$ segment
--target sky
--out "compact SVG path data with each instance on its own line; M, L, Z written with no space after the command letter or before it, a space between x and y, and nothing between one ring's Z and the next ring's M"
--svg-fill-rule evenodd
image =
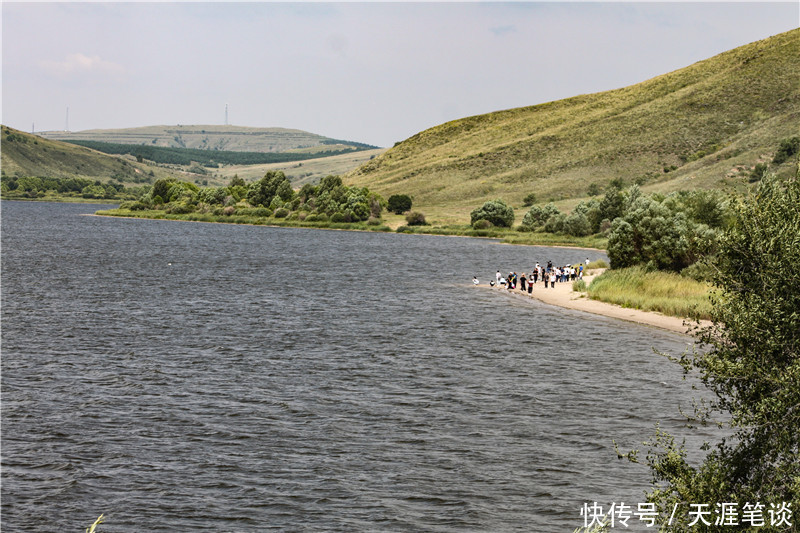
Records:
M388 147L423 130L454 119L624 87L692 64L720 53L800 26L800 2L615 2L364 2L360 3L186 2L50 2L2 2L2 123L24 131L71 130L186 124L224 124L227 104L229 125L294 128L330 137Z

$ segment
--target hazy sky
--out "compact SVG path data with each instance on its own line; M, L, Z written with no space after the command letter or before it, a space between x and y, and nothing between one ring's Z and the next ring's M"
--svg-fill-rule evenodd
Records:
M688 65L730 49L800 26L800 3L793 1L777 3L648 3L563 3L559 2L415 3L393 2L371 3L2 3L2 123L26 131L64 130L69 106L69 129L117 128L164 124L224 124L226 103L231 125L296 128L336 138L389 146L427 128L457 118L627 86Z

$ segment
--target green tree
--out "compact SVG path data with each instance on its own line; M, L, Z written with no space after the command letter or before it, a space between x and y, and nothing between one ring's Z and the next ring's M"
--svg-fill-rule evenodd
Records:
M705 225L694 222L682 211L676 210L652 197L639 196L625 213L613 221L609 235L607 251L612 268L622 268L639 264L651 264L657 269L679 271L714 251L717 236L717 232Z
M686 373L699 374L703 384L715 393L715 400L704 410L697 410L697 418L703 423L718 417L733 430L733 435L712 447L698 466L689 465L684 445L676 445L672 436L658 430L647 457L656 485L648 497L667 518L676 504L684 511L693 503L735 502L740 506L762 502L767 525L757 531L782 532L797 531L797 518L800 505L800 285L797 272L800 261L800 171L797 176L783 183L773 176L766 176L752 197L733 203L734 222L721 238L714 281L719 292L713 307L713 325L697 332L700 348L677 358ZM792 504L794 525L771 526L766 510L783 502ZM688 531L687 516L684 512L671 527L669 531ZM702 531L729 531L725 526L709 526Z
M291 191L291 186L288 179L282 171L269 171L260 179L250 184L247 194L247 199L250 204L254 206L262 206L269 207L279 191L285 196L290 200L288 191Z
M615 218L622 216L625 205L625 198L620 187L612 186L601 201L598 207L600 211L599 216L599 220L607 219L613 222ZM613 186L616 182L612 181Z
M156 180L152 187L152 194L151 192L153 198L159 197L168 201L169 195L169 191L171 187L176 181L174 178L163 178Z
M390 196L388 200L388 210L398 215L410 210L412 206L412 201L411 197L405 194L396 194Z
M534 205L530 209L524 216L521 224L523 227L531 229L545 224L550 218L559 214L560 212L553 202L551 202L543 207Z
M234 187L239 186L246 187L246 184L243 178L239 177L237 173L231 179L228 186L230 187Z
M471 226L480 220L487 220L496 226L503 227L511 227L514 220L514 210L501 199L496 200L485 202L482 207L476 209L471 212Z

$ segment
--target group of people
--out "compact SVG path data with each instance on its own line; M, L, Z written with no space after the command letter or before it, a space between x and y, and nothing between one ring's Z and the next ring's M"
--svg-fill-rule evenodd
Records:
M561 282L567 282L582 279L585 266L584 264L574 265L569 264L562 266L553 266L552 261L548 261L546 265L542 266L537 262L535 266L528 275L524 272L518 275L516 272L510 272L507 276L503 276L499 270L496 273L496 280L490 281L491 286L505 287L509 290L513 290L517 288L524 292L532 293L534 285L540 281L543 281L545 287L555 288L555 284ZM478 284L477 278L473 278L473 284ZM585 265L589 263L587 258Z

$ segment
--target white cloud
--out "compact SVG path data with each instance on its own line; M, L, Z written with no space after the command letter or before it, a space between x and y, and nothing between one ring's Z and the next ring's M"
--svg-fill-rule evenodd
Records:
M105 60L97 56L88 56L81 53L68 54L62 61L56 61L44 60L40 62L40 66L50 74L60 76L66 76L88 74L97 74L116 77L122 76L125 72L124 67L113 62Z

